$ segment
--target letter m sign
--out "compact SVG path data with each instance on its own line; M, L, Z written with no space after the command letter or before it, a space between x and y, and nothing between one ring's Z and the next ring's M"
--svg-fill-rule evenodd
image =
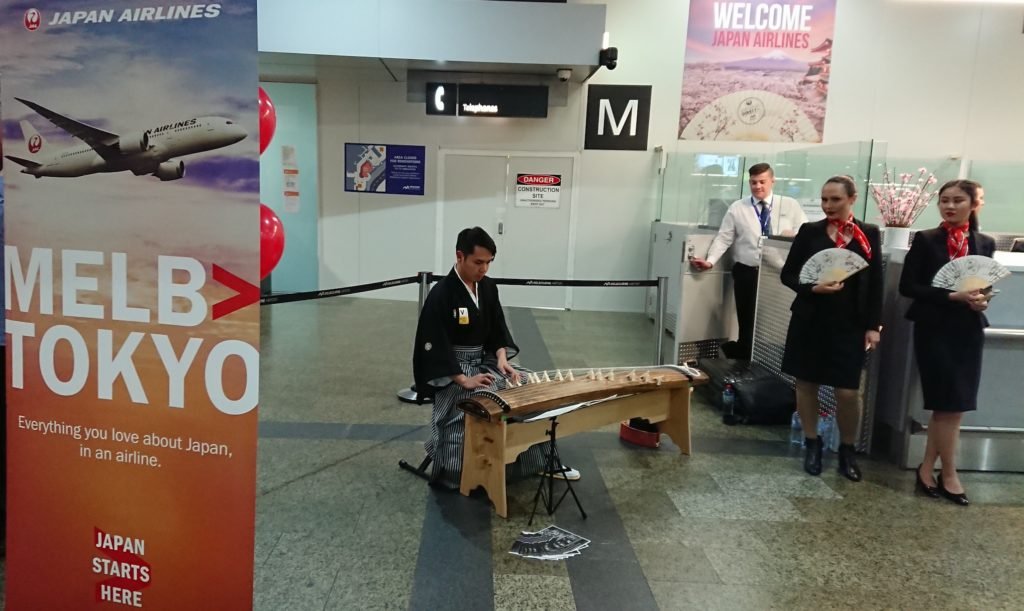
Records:
M604 136L604 129L606 124L610 125L612 133L616 136L620 135L628 119L630 123L629 137L636 136L637 130L637 112L639 100L633 99L628 102L624 113L621 118L620 122L616 123L611 104L611 100L607 99L599 99L599 107L598 136Z
M650 118L651 86L592 85L588 89L587 118L585 141L585 149L624 150L647 150L647 144Z

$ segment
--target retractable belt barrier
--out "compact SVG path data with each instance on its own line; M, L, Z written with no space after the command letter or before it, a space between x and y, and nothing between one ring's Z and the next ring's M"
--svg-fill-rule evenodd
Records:
M656 344L655 364L662 364L662 350L664 318L667 296L667 278L662 277L656 280L575 280L496 278L491 279L498 285L551 287L644 288L658 288L655 322ZM344 296L410 284L420 284L419 307L422 308L427 296L429 285L444 277L428 272L421 272L415 276L333 289L264 296L260 301L261 305L269 305Z
M342 296L378 290L403 285L416 283L420 281L419 275L397 279L333 289L271 295L262 297L260 301L261 305L269 305Z
M421 282L419 275L391 280L332 289L263 296L260 301L261 305L269 305L350 295ZM615 280L566 280L544 279L492 278L495 284L515 286L572 287L658 287L658 280L619 281ZM442 276L430 274L426 280L431 283L439 280Z
M625 281L603 280L563 280L529 279L493 278L494 283L501 285L526 286L565 287L658 287L658 280Z

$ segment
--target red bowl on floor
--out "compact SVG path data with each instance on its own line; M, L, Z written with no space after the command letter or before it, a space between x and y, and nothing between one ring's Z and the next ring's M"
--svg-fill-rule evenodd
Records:
M655 449L660 448L660 433L645 431L634 428L629 425L628 421L623 421L620 426L620 439L639 446Z

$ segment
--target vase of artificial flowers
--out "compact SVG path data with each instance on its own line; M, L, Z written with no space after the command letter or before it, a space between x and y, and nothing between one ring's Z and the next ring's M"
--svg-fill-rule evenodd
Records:
M934 185L938 182L936 177L925 168L919 168L916 180L913 173L892 173L887 169L880 184L872 184L869 189L881 214L884 225L884 248L908 248L911 232L910 228L935 195L937 190Z

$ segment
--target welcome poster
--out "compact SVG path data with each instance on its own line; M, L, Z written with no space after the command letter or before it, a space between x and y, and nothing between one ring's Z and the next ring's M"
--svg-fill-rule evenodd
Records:
M828 91L835 16L835 0L782 0L743 2L708 0L691 0L680 110L679 139L796 142L822 142Z
M4 136L8 479L6 602L8 609L251 609L259 356L259 236L256 0L201 4L163 4L116 0L7 2L0 12L0 95Z

